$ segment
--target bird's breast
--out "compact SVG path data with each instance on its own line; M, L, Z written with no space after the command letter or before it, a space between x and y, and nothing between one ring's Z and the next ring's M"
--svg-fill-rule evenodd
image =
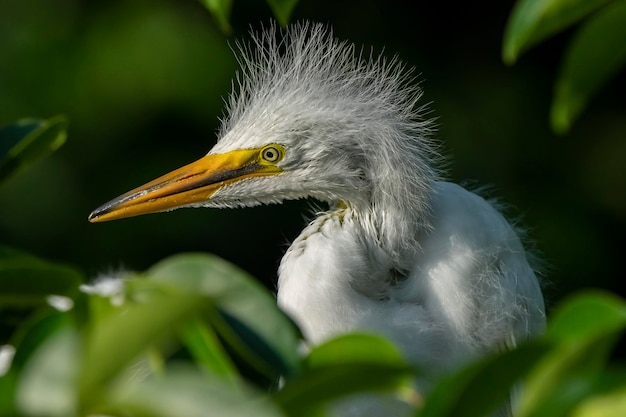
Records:
M279 306L297 322L308 339L315 343L335 334L361 327L363 319L378 301L374 294L379 290L374 287L385 279L376 276L387 273L384 263L374 262L370 252L364 245L363 231L355 220L342 211L327 213L319 217L309 225L293 243L283 258L279 269L278 300ZM356 283L366 290L362 292ZM368 290L375 296L369 297ZM371 280L371 288L367 288Z

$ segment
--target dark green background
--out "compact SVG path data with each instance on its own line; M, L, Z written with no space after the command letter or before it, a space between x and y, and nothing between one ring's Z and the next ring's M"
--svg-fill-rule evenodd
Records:
M25 117L48 117L61 113L70 118L69 142L58 152L24 171L0 188L0 242L54 260L78 265L90 276L120 268L143 269L165 256L182 251L210 251L237 263L273 288L278 262L289 241L297 235L310 211L308 202L290 202L283 205L242 210L183 210L102 224L88 224L88 212L109 199L206 153L214 142L217 125L236 65L227 44L246 38L248 29L269 21L271 13L264 1L236 0L232 14L234 37L223 36L204 7L195 0L144 1L4 0L0 4L0 125ZM625 76L613 80L578 121L569 135L557 137L549 129L548 116L553 84L571 30L533 49L512 68L502 64L499 47L512 2L464 2L324 1L302 0L294 11L293 20L308 19L332 24L337 36L402 59L416 68L438 127L445 154L450 157L449 179L492 187L492 194L509 204L508 215L521 220L533 248L543 258L549 303L578 288L600 287L619 292L626 267L623 235L626 228L626 149Z

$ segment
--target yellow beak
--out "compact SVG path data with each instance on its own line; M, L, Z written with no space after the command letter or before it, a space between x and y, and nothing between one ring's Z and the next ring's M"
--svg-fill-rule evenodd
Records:
M209 200L220 188L237 181L252 177L272 175L282 172L281 168L263 159L263 147L254 149L237 150L222 154L208 155L196 161L128 192L104 204L92 212L88 218L90 222L101 222L136 216L151 213L171 210L180 207Z

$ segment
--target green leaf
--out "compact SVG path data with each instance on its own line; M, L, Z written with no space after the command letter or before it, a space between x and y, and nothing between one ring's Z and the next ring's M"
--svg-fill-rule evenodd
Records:
M384 339L373 335L351 334L334 339L314 348L305 361L306 367L303 372L287 380L283 388L275 394L275 399L288 414L294 416L310 415L327 403L351 394L375 391L380 392L387 392L407 386L415 371L404 362L394 346Z
M553 341L561 343L584 343L590 340L602 337L607 334L616 334L626 329L626 301L611 293L602 291L587 291L572 296L558 306L550 317L546 336Z
M616 1L601 10L595 15L577 32L568 49L555 85L555 96L551 110L551 124L556 133L565 133L585 107L590 98L606 85L608 81L620 71L626 63L626 1Z
M8 337L16 331L20 334L21 328L16 329L17 325L33 314L34 309L43 308L49 310L50 304L60 309L62 304L64 309L71 308L78 291L78 287L82 280L82 275L72 267L47 262L25 253L0 247L0 333ZM0 343L5 341L0 339Z
M571 413L571 417L622 417L626 415L626 383L619 388L619 389L606 393L589 398L578 407ZM626 381L626 375L623 375L624 381Z
M109 406L113 411L118 410L125 415L129 413L136 416L155 417L190 417L213 416L244 417L279 417L283 416L279 409L266 397L250 389L242 391L234 389L221 379L206 378L194 369L179 367L175 367L166 372L162 377L122 384L116 387L108 400Z
M0 309L10 306L27 307L34 307L44 304L48 295L74 295L82 281L81 273L70 267L46 262L30 256L21 255L8 258L0 258Z
M609 293L593 292L574 296L559 307L555 312L547 330L546 339L553 343L554 347L531 372L524 385L524 395L520 398L517 417L564 416L586 396L605 388L600 377L615 341L626 325L626 309L623 301Z
M142 303L125 305L109 317L101 319L88 330L81 370L80 381L81 394L84 405L88 408L99 401L99 395L107 383L151 347L155 343L178 328L199 313L210 301L199 296L168 294L169 295L154 296Z
M230 16L232 8L232 0L200 0L205 6L213 16L217 22L219 26L221 31L226 34L230 34L232 31L230 24Z
M357 333L340 336L330 340L321 345L314 347L305 359L304 364L308 369L321 368L327 366L333 366L338 364L353 363L368 363L387 364L395 366L404 366L405 362L401 355L395 346L385 339L371 334L360 334Z
M329 367L312 369L296 377L275 394L275 399L288 414L294 416L304 416L316 411L320 406L349 395L367 392L386 392L406 386L408 378L413 371L407 366L394 366L386 364L364 363L347 363Z
M419 416L424 417L436 417L455 416L474 417L484 416L505 405L510 398L511 393L524 375L550 350L548 345L536 342L524 345L513 350L492 355L478 361L443 379L429 394Z
M289 24L291 14L294 8L298 2L298 0L267 0L268 4L272 10L276 18L281 26L285 27Z
M16 412L15 405L14 396L16 388L16 372L9 372L3 375L0 375L0 393L3 393L0 396L0 416L12 416L17 415L17 410Z
M291 321L278 309L275 298L243 271L216 256L205 254L185 254L171 257L158 263L147 272L148 279L158 282L165 282L190 294L200 294L212 298L220 312L209 317L219 334L252 364L257 364L257 369L265 374L269 373L287 375L295 372L299 362L297 351L298 343L298 334Z
M611 0L518 0L509 18L505 31L503 46L503 60L509 64L513 64L523 52L539 42L575 23Z
M29 415L69 417L77 415L77 406L78 400L76 387L80 347L80 339L78 333L73 327L67 325L60 328L49 337L35 352L26 364L19 377L16 392L16 398L17 408L21 413Z
M237 370L225 351L212 328L208 327L201 320L193 320L184 325L181 331L183 343L189 350L197 363L201 366L211 375L220 376L233 387L237 387L240 383Z
M71 323L67 314L53 310L43 312L36 314L20 324L12 338L11 344L16 347L16 352L12 362L12 370L20 371L28 361L35 351L54 333L65 327L68 327Z
M515 415L539 417L570 417L575 409L588 398L592 398L615 390L625 385L626 375L623 370L617 371L613 369L606 369L601 372L590 373L588 372L571 372L567 378L563 378L550 394L540 399L541 403L534 404L532 408L526 408L528 402L523 396L520 405L519 412Z
M9 260L13 260L17 259L24 260L29 260L33 262L37 262L42 261L35 256L23 251L6 246L0 244L0 265L4 261Z
M0 127L0 181L4 180L21 168L54 151L64 144L67 136L67 122L64 116L57 116L46 120L32 119L23 119L13 124Z

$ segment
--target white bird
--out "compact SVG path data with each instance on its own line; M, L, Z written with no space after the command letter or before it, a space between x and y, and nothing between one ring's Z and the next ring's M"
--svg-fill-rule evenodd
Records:
M441 180L437 148L431 139L432 123L422 117L423 107L417 106L421 93L410 72L396 59L386 60L381 56L364 56L351 44L336 40L324 25L302 23L283 32L271 27L252 36L253 47L240 47L241 72L228 104L228 111L215 146L205 157L114 199L94 211L88 219L97 222L186 207L223 207L252 206L310 197L329 203L330 209L317 215L286 251L278 271L278 304L301 328L307 341L314 345L340 334L355 331L369 331L384 335L397 344L408 361L430 372L417 386L425 389L444 373L475 357L510 347L542 331L546 319L541 289L516 231L488 201L460 186Z

